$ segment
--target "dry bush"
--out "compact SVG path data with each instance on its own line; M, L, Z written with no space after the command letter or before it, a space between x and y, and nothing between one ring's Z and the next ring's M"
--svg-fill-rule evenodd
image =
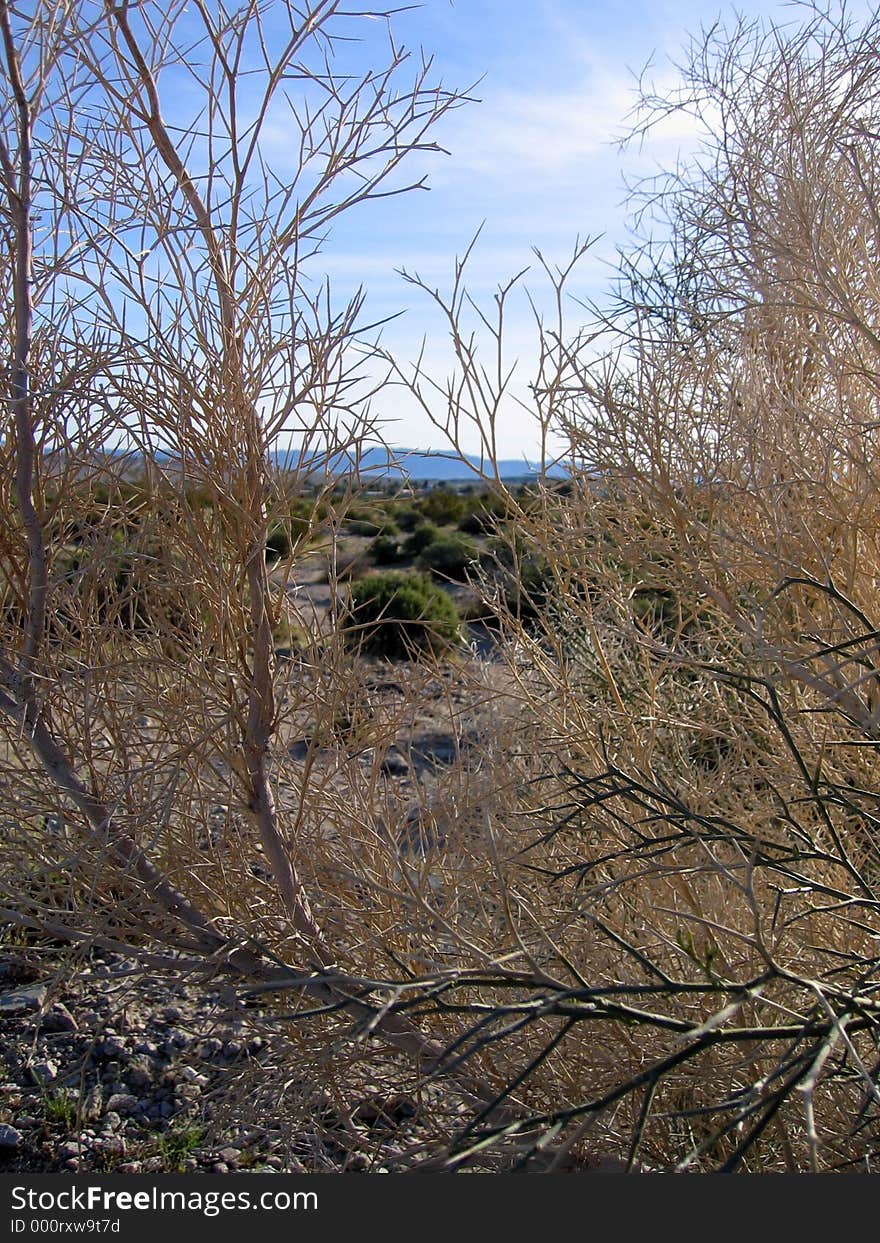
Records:
M229 1107L242 1113L275 1103L362 1140L352 1119L364 1095L412 1093L426 1122L400 1159L419 1168L491 1168L874 1169L876 1162L877 699L875 197L876 21L862 33L817 11L800 34L742 27L693 51L681 101L722 122L697 171L669 181L653 201L670 219L670 245L624 264L618 311L570 339L562 315L567 270L550 271L559 320L545 325L534 407L546 459L555 437L572 470L564 488L547 476L526 497L508 494L493 471L509 378L502 364L483 369L459 266L450 299L429 290L452 326L457 376L433 386L418 369L408 382L456 447L475 428L502 519L479 574L504 663L372 663L346 645L330 552L330 610L320 619L293 592L306 542L267 568L266 536L306 506L308 535L331 542L352 500L315 475L373 430L354 341L362 298L338 311L308 283L309 260L336 214L393 187L399 162L460 97L429 85L430 66L398 89L403 54L391 43L387 68L354 85L333 58L356 19L325 3L306 14L283 4L287 45L263 38L267 8L116 6L99 15L75 3L27 19L0 4L7 95L0 152L11 260L2 270L10 373L0 492L3 920L22 931L116 948L144 967L231 976L261 1004L274 1049L258 1092L249 1084ZM281 185L259 159L259 133L294 66L303 90L302 110L285 115L301 138L294 184ZM387 766L428 702L456 739L451 760L395 785ZM161 117L162 83L192 64L195 39L207 64L196 79L211 122L174 138ZM234 64L252 55L265 96L255 131L236 112ZM294 431L312 460L281 471L272 452ZM502 352L506 289L497 297L491 347ZM286 627L299 641L279 661L273 636ZM142 480L110 448L133 443Z
M350 657L334 603L320 618L293 591L307 548L293 537L270 568L265 553L270 531L298 519L297 533L332 542L359 486L354 476L341 496L329 468L375 433L362 292L339 306L317 276L316 256L335 217L372 199L421 187L404 176L408 157L435 150L431 128L465 97L434 82L430 61L411 63L390 34L376 40L377 69L350 76L349 39L389 30L386 13L350 14L335 3L264 5L255 1L235 8L210 3L0 6L4 99L0 122L6 411L0 480L0 701L4 818L0 844L1 917L15 935L113 947L146 968L239 975L243 987L274 987L298 1056L297 1083L314 1073L348 1097L399 1075L397 1058L409 1059L416 1080L444 1045L389 1004L395 996L369 976L398 956L435 961L440 931L419 918L429 901L402 862L397 834L412 809L393 807L379 763L361 761L398 735L421 689L413 682L374 716L363 665ZM268 147L280 125L290 140L284 174L273 171ZM297 636L281 660L274 649L278 634Z
M550 270L559 322L544 324L535 413L547 445L555 434L571 473L564 488L546 477L528 503L514 504L507 553L498 557L525 589L526 609L496 571L482 585L507 643L510 695L521 704L508 806L490 812L507 919L496 920L497 955L508 967L446 991L442 1004L471 1019L454 1055L508 1081L497 1102L520 1112L500 1120L489 1108L463 1128L447 1158L454 1167L506 1142L526 1165L546 1149L551 1169L611 1156L633 1169L875 1170L878 1088L876 1000L878 905L877 779L878 677L876 198L877 17L861 29L825 10L806 8L803 27L786 31L743 24L691 48L680 97L645 100L646 124L680 106L704 118L707 137L695 165L647 189L642 209L663 215L670 240L623 261L617 308L571 339L561 318L568 270ZM412 372L407 381L455 446L477 429L491 467L508 381L492 386L467 323L462 264L449 297L425 287L452 327L457 371L443 383ZM490 350L502 347L506 290L497 298Z

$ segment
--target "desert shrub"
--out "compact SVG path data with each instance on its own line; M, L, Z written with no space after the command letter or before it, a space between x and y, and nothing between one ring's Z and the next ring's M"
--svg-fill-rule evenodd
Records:
M275 560L287 558L292 550L290 534L284 525L276 524L270 530L266 542L266 555L268 560Z
M481 535L493 533L509 512L509 504L504 497L491 492L483 492L467 497L467 510L458 523L458 529L465 534Z
M328 554L325 559L325 566L324 581L333 586L340 582L349 582L362 577L367 573L369 561L366 551L360 548L343 544L335 549L332 555Z
M374 537L384 529L384 524L379 520L377 515L377 520L367 519L348 518L345 524L345 528L348 534L364 537Z
M419 553L419 565L438 578L462 582L467 578L468 570L476 561L478 554L477 546L465 536L455 534L447 536L439 534Z
M111 528L102 542L65 549L56 557L52 628L56 639L85 639L94 650L122 638L148 640L152 643L182 643L189 648L198 641L200 627L193 593L187 590L185 565L167 540L154 531L134 542L126 541L120 528Z
M537 540L522 527L515 535L493 537L479 558L486 588L500 600L504 611L517 618L525 620L539 618L545 612L553 582L553 569L543 541Z
M502 973L474 999L455 1055L478 1062L488 1045L530 1110L532 1152L565 1130L634 1165L667 1170L840 1171L874 1168L878 1119L877 1023L872 1013L880 922L880 840L876 819L880 701L880 470L876 417L880 354L872 225L878 210L878 14L861 27L821 6L804 6L805 27L714 29L689 61L679 103L705 125L706 145L692 169L670 178L650 207L665 211L668 242L626 260L615 310L567 343L547 334L535 393L543 426L562 436L573 471L563 489L542 478L514 496L512 521L485 561L484 594L499 616L498 652L522 705L506 817L496 816L494 843L531 915L516 919L515 936L546 980L509 990ZM469 396L448 418L451 440L471 430L479 368L473 346L447 390ZM507 1125L500 1120L463 1132L453 1151L463 1163ZM458 268L451 296L438 298L462 340L470 340ZM488 442L501 392L486 392L481 424ZM663 98L645 103L664 119L673 105ZM592 345L600 334L609 352L598 362Z
M430 490L419 500L418 507L424 518L433 523L440 526L454 524L460 521L464 514L466 507L466 501L460 494L448 488L438 487Z
M394 535L384 533L377 536L372 542L369 549L370 555L376 565L382 566L395 564L402 559L402 551L400 542Z
M420 653L439 653L455 645L460 640L460 623L456 608L450 598L424 574L392 572L387 574L366 576L353 585L350 598L349 633L353 642L363 651L393 659L409 658Z
M418 525L424 521L424 517L420 509L414 503L405 501L397 501L386 505L387 510L401 531L413 532Z
M439 528L432 523L421 520L403 544L403 554L408 557L417 557L432 543L440 536Z

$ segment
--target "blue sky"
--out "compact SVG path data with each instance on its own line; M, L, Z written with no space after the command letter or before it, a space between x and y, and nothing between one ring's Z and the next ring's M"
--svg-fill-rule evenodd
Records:
M677 3L639 0L624 4L579 0L432 0L394 19L397 39L416 52L420 46L434 55L437 73L449 85L466 86L481 77L475 93L481 100L447 116L436 136L451 154L425 158L431 190L364 206L338 223L323 255L323 265L341 294L359 281L368 288L368 313L375 319L404 309L407 314L384 330L384 343L402 360L415 358L426 336L428 364L440 375L446 367L444 327L428 303L395 274L396 267L416 271L432 285L448 289L454 262L482 223L483 230L471 261L469 285L480 304L488 305L498 284L533 261L532 247L538 247L553 264L570 256L576 237L603 235L581 264L574 289L579 295L601 299L617 247L628 239L623 180L668 167L694 147L696 133L684 117L668 125L646 146L619 152L616 140L626 128L626 115L635 100L636 77L650 60L653 80L671 86L677 79L674 64L689 36L720 18L733 21L733 8L696 0ZM387 432L394 444L443 448L443 438L400 392L391 390L376 403L380 414L395 421ZM534 356L534 327L524 296L511 304L509 331L510 360L520 359L518 382L523 395ZM506 457L534 452L535 428L526 414L512 406L505 418L502 443ZM735 11L746 16L765 16L779 23L800 22L796 6L745 0ZM541 280L533 271L523 283L540 298ZM572 302L571 325L585 316ZM850 5L855 15L869 6Z

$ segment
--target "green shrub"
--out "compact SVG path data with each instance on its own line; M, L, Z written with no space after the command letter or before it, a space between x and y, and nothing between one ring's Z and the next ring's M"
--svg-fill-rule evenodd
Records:
M455 491L442 487L433 489L421 498L419 502L419 508L424 517L435 524L442 525L457 523L463 517L466 507L466 500Z
M498 537L491 540L480 560L483 571L500 589L505 608L515 616L523 620L538 618L546 604L553 584L553 573L546 555L518 533L511 539Z
M405 542L403 548L404 555L410 557L418 556L432 543L440 537L440 531L435 525L429 522L422 521L416 527Z
M493 533L507 515L507 505L504 499L494 493L485 492L468 498L468 510L458 524L459 530L466 534L477 535Z
M420 509L408 502L397 502L388 507L391 516L400 530L412 532L424 519Z
M276 560L288 557L292 550L290 534L283 525L275 525L270 530L266 542L266 554L267 560Z
M392 534L383 533L379 535L372 541L369 551L375 564L384 566L394 564L401 560L402 552L399 542Z
M393 517L381 506L374 504L359 504L351 507L346 517L347 530L351 534L365 536L375 536L381 534L398 534L399 528Z
M468 568L476 561L478 554L477 546L466 536L456 534L448 536L441 535L428 544L421 553L419 559L420 565L439 578L461 582L466 580Z
M292 502L288 515L284 516L270 527L266 543L266 554L269 561L289 557L297 545L308 537L312 530L326 515L326 511L319 506L315 507L304 497Z
M452 600L424 574L392 572L367 576L352 585L350 601L350 632L352 640L366 652L392 659L409 658L422 653L438 653L455 645L461 638L459 615Z

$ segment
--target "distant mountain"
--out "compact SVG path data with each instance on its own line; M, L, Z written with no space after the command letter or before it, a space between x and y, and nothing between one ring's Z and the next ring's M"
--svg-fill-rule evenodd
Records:
M450 452L374 446L363 450L357 455L351 451L332 455L329 461L324 454L303 455L298 449L276 450L272 456L280 469L287 470L312 466L315 473L322 476L327 473L342 476L358 470L364 482L384 480L407 480L413 483L452 483L479 482L480 459L473 455L464 455L464 460ZM509 481L528 481L542 474L540 464L523 458L500 459L497 465L500 478ZM136 469L141 459L139 451L112 448L104 451L110 459L129 458L131 468ZM549 478L562 479L568 477L569 471L564 463L549 466L545 473ZM177 460L174 454L164 450L156 450L153 455L156 461L173 468ZM490 476L493 472L485 464L484 472Z
M335 454L328 466L323 458L314 458L319 473L346 474L358 469L363 477L378 479L408 479L414 482L463 482L478 479L479 458L468 454L465 461L450 453L439 451L421 451L404 448L373 447L362 451L356 458L353 453ZM502 459L498 463L498 474L505 479L529 479L541 474L540 465L523 458ZM299 451L276 452L276 459L282 468L291 468L299 462ZM548 467L547 474L555 478L565 478L568 472L562 465Z

